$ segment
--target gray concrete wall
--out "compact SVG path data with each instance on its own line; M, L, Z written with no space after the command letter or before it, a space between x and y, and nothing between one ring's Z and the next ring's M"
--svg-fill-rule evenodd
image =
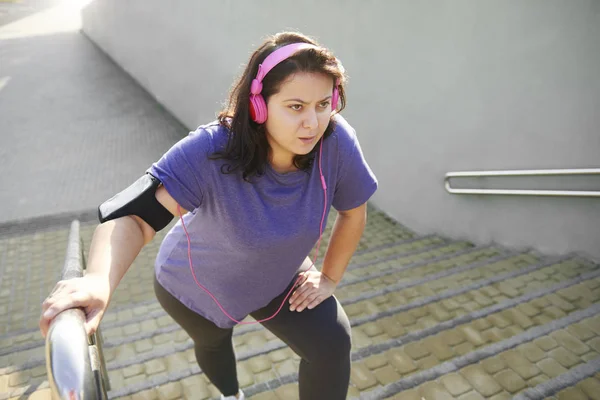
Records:
M320 1L256 0L251 2L179 0L168 5L159 0L129 1L105 0L92 2L83 13L84 32L189 128L214 118L235 76L264 35L286 29L296 29L311 35L336 52L350 74L349 103L344 115L356 128L367 157L381 183L373 202L399 221L420 233L434 232L479 243L497 242L513 248L532 247L553 255L578 250L600 259L600 199L449 195L442 187L445 172L461 170L600 167L600 0L391 1L355 0ZM530 185L600 189L600 179L546 179L533 181L511 180L510 186Z

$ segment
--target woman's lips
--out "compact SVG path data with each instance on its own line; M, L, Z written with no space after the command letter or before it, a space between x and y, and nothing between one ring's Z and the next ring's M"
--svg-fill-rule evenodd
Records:
M298 138L305 144L309 144L313 142L316 138L316 136L312 136L314 137L304 137Z

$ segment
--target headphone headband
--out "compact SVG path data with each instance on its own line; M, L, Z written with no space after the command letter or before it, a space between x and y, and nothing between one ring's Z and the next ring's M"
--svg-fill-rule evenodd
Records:
M257 74L256 79L259 82L261 82L271 69L300 50L311 48L317 48L317 47L308 43L294 43L282 47L274 51L266 57L264 61L259 65Z

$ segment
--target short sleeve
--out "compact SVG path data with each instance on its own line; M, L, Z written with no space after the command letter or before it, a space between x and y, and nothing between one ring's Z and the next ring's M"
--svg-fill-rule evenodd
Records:
M339 169L332 205L337 211L343 211L358 207L368 201L370 197L374 194L378 186L378 182L373 172L366 161L364 156L354 129L343 120L337 122L336 131L338 137L339 155Z
M208 156L211 152L211 136L209 132L201 127L194 131L171 147L162 157L146 171L159 179L169 193L185 210L192 211L201 205L205 188L205 181L203 177L207 170Z

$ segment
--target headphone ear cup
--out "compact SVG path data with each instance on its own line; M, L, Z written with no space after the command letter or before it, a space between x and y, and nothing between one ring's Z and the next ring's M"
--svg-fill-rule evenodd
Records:
M339 97L339 93L337 85L336 85L333 90L331 105L332 107L332 111L336 111L338 105Z
M266 105L262 96L260 94L256 95L250 95L250 115L253 121L257 123L261 124L265 122L267 118L267 110Z

